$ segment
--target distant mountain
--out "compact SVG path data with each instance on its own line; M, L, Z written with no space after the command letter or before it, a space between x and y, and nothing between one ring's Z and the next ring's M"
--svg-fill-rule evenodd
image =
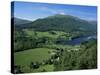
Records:
M54 18L52 19L57 18L71 18L78 19L80 18L70 15L66 15L56 14L52 16L48 16L47 18Z
M80 19L80 18L69 15L65 15L55 14L57 15L49 16L47 17L42 19L38 19L30 23L21 25L20 26L16 26L16 28L33 28L34 30L41 31L48 31L53 30L62 31L69 32L80 31L91 32L95 32L97 28L96 27L94 24L84 20Z
M13 17L15 18L12 18L10 19L14 21L14 25L19 25L24 24L31 23L31 21L23 19L17 18Z
M87 21L90 23L94 25L97 25L97 21Z

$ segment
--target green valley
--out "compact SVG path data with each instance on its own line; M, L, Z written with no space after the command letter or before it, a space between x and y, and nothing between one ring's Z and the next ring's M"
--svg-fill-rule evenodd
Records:
M23 22L24 20L18 21L21 20L19 19L16 21L20 23L22 21L24 24L14 25L14 67L14 73L23 73L38 72L42 72L61 71L71 70L86 69L93 69L97 68L97 39L96 28L97 30L95 23L89 23L89 22L78 18L70 15L63 15L55 14L57 15L50 16L42 19L38 19L34 21L27 21L28 23Z

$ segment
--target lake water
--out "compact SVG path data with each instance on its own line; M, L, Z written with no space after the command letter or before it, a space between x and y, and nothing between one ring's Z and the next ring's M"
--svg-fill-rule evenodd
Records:
M85 41L89 41L88 40L93 38L96 39L97 38L96 35L92 35L90 36L83 36L70 40L64 41L64 40L59 43L62 44L73 45L77 45L80 44Z

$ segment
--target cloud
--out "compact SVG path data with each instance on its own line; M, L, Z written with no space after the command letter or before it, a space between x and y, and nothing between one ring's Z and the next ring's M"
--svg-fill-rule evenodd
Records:
M61 12L58 14L65 15L67 13Z
M41 6L38 7L34 9L36 9L47 12L54 14L60 14L65 15L65 12L64 11L59 9L60 10L54 9L52 7L52 9L48 7L44 6L39 7Z
M52 13L53 14L57 14L57 11L53 9L51 9L47 7L43 7L39 8L40 10Z

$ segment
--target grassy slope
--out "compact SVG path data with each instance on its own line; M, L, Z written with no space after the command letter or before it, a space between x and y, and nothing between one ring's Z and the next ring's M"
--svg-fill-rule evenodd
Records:
M48 65L42 66L38 69L34 70L30 70L29 66L31 61L36 62L36 61L41 62L44 60L48 59L49 57L50 59L50 54L47 52L53 49L43 48L35 48L37 49L32 49L20 52L16 52L14 55L14 60L15 64L20 65L24 67L22 70L22 71L27 72L31 72L29 71L33 72L37 72L43 70L41 69L46 69L48 71L53 71L53 65Z
M24 68L22 68L22 71L26 73L31 72L42 72L44 68L47 72L50 72L54 70L54 65L44 65L42 66L41 66L37 69L31 69L27 66L24 66Z
M68 34L66 32L60 31L52 31L56 33L57 34L53 34L55 35L48 33L50 32L42 32L36 31L38 37L44 37L44 36L52 38L56 38L61 35ZM29 36L34 36L34 31L26 29L23 29L25 33Z
M50 53L49 55L48 52L49 51L52 49L44 48L35 48L37 49L32 49L20 52L17 52L14 54L15 58L14 56L15 60L14 60L16 64L20 65L29 64L30 62L31 61L36 62L37 61L41 62L42 61L49 58L50 57ZM23 59L23 60L22 61L22 59Z

